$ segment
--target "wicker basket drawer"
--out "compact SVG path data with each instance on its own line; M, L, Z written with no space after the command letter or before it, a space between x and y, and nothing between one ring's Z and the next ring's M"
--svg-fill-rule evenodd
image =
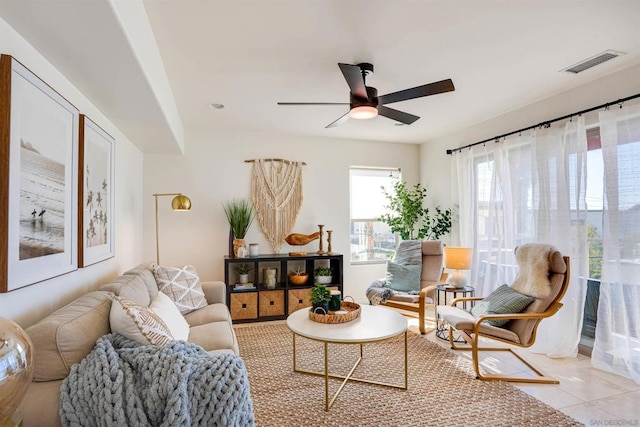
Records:
M243 293L230 293L230 309L232 320L255 319L258 317L258 297L256 292L247 292Z
M285 314L284 295L284 291L280 290L273 291L261 291L259 294L259 317L278 316L282 316Z
M303 308L311 306L310 294L311 288L306 288L304 289L297 289L288 291L288 314L291 314L296 311Z

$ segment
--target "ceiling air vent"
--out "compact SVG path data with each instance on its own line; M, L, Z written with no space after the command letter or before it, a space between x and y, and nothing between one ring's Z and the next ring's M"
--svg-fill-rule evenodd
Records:
M568 68L560 70L566 72L576 74L586 70L610 60L615 58L623 54L623 52L616 51L612 50L607 50L592 57L573 65Z

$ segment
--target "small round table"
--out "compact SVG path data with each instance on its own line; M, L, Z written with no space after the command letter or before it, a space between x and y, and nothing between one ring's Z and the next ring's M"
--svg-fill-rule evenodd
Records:
M328 411L349 380L386 386L406 390L408 385L407 321L405 317L393 310L384 307L361 305L361 314L359 318L345 323L328 324L316 322L309 318L309 308L303 308L291 314L287 319L287 325L293 334L293 372L324 376L325 380L325 410ZM396 385L358 378L352 378L352 374L364 356L363 349L363 344L383 341L404 334L404 386ZM298 369L296 362L296 336L299 336L324 343L324 372L317 372ZM360 344L360 356L347 376L343 376L329 373L328 358L328 343L343 344ZM329 401L329 378L339 378L344 380L333 397Z
M450 285L443 284L436 286L436 304L435 308L436 314L436 336L441 339L448 341L449 326L447 322L441 319L437 312L437 307L440 305L449 305L454 299L464 297L473 297L475 294L475 289L470 286L465 286L461 288L456 288ZM468 311L473 305L472 301L464 301L456 305ZM465 342L459 335L454 337L454 342Z

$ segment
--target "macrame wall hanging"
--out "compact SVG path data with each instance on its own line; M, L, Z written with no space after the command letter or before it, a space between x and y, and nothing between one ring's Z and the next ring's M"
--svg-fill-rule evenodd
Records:
M280 248L286 237L291 231L295 223L303 201L302 188L302 166L307 164L303 162L297 162L281 159L258 159L245 161L254 163L253 167L251 185L251 196L253 205L256 210L258 222L273 248L276 254Z

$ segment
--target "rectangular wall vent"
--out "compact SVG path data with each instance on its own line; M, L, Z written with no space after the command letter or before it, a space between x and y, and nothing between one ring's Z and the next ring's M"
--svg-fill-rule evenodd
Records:
M607 50L592 57L573 65L567 68L560 71L576 74L584 71L598 65L615 58L623 54L623 52L616 51L612 50Z

